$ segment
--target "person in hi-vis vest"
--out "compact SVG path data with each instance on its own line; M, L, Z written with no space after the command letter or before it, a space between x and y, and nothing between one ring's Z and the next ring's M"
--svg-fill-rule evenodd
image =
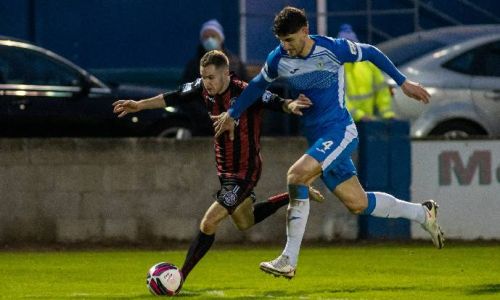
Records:
M346 87L346 105L356 123L363 120L386 119L391 119L395 118L395 114L392 108L392 98L390 88L385 81L382 72L374 65L368 61L361 61L363 62L347 63L344 64ZM344 38L354 42L358 42L357 36L350 24L342 24L337 38Z

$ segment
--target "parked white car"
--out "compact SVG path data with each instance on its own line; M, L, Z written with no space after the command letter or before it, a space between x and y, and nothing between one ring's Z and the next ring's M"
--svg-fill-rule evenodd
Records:
M393 106L399 118L411 120L411 137L443 136L447 138L466 138L479 135L483 136L500 137L500 25L473 25L449 27L419 32L403 36L377 45L396 65L400 70L412 80L419 82L425 86L432 96L431 103L427 105L412 101L403 95L401 89L395 89Z

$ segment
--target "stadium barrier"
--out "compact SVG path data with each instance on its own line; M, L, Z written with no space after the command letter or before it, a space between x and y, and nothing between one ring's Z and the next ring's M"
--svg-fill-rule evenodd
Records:
M411 152L409 134L409 123L405 121L391 120L389 121L366 121L358 123L359 139L359 153L358 168L359 178L366 191L379 191L391 194L399 199L410 200L411 169ZM387 219L368 216L359 216L359 237L363 239L410 239L410 224L408 220L402 219Z
M213 144L212 138L200 138L184 141L174 141L154 138L148 139L129 138L125 139L0 139L0 243L16 242L100 242L117 241L145 243L162 240L188 241L194 237L204 212L213 201L213 195L219 187L214 161ZM286 173L291 163L301 156L306 146L302 138L264 138L262 154L264 162L262 177L256 190L258 200L264 200L270 195L286 191ZM306 240L354 239L357 235L356 219L337 201L330 200L322 204L312 203L310 219L305 237ZM285 242L285 207L274 215L257 226L243 233L237 231L229 220L225 221L217 233L217 242Z
M162 240L189 241L196 232L203 213L213 200L213 195L219 184L215 173L212 140L203 138L181 141L130 138L126 139L0 139L0 245L12 242L97 242L120 241L145 243ZM499 213L500 209L500 140L481 141L411 141L412 178L411 193L415 203L432 197L440 203L439 217L449 239L500 239ZM287 168L305 151L306 143L302 138L264 138L262 151L264 162L262 177L256 191L259 200L285 190ZM324 204L313 203L305 237L306 241L345 239L356 239L358 235L358 218L352 215L330 194ZM264 242L285 243L285 209L281 209L278 213L243 234L236 230L230 221L225 221L217 234L218 242ZM398 225L392 236L381 235L377 220L368 220L369 229L361 227L360 237L375 238L401 236ZM406 178L393 174L376 174L367 183L368 187L383 188L380 182L405 182ZM398 160L377 152L368 156L374 158L366 164L403 164L404 159ZM427 238L427 234L416 225L412 225L411 238ZM373 145L365 147L362 142L360 148L369 151L375 146L389 148L372 136ZM398 152L406 151L403 141L395 141L400 146L390 146ZM362 179L368 165L360 163L360 175Z

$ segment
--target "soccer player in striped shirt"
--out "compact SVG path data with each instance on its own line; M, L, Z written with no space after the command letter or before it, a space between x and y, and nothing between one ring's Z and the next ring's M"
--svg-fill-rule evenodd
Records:
M261 175L262 163L260 152L260 137L263 109L267 108L301 115L301 110L310 106L310 100L302 95L295 100L281 98L267 91L263 91L245 113L241 114L236 130L231 137L221 136L214 140L217 172L221 186L213 203L206 212L201 222L198 234L192 243L181 271L185 279L210 248L215 238L215 232L220 222L230 215L233 221L239 230L246 230L274 213L281 207L289 203L288 193L272 196L266 201L255 203L255 196L253 190ZM114 111L119 117L145 109L161 108L170 105L175 105L184 101L203 101L210 115L218 115L226 111L248 85L229 72L229 64L227 56L222 51L214 50L205 54L200 61L200 78L193 82L184 84L176 91L158 95L152 98L139 101L129 100L119 100L114 103ZM308 193L315 201L323 201L322 195L312 188L308 188Z
M281 255L273 261L261 263L260 267L263 271L291 279L295 274L299 252L309 212L309 205L307 187L319 176L331 192L337 196L352 213L388 218L405 218L419 223L430 235L435 246L439 249L443 247L443 234L437 222L437 205L432 199L421 204L402 201L389 194L378 192L365 192L358 180L351 156L358 143L358 135L356 127L345 105L343 63L368 60L393 78L406 95L424 103L429 103L430 95L421 85L407 79L380 50L373 46L319 35L310 35L307 19L304 11L293 7L285 7L274 19L273 31L281 43L268 56L261 73L254 78L242 94L228 111L212 118L215 122L217 137L228 129L230 137L235 122L254 101L256 96L262 93L269 84L278 78L285 80L294 91L305 95L315 104L303 110L303 128L310 147L303 156L290 167L287 176L288 189L291 200L289 205L287 223L287 243Z

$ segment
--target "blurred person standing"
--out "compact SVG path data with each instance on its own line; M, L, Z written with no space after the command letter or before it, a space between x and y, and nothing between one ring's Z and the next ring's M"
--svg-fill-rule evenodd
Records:
M345 63L344 67L346 86L346 105L355 122L379 119L391 119L395 118L395 114L392 108L392 97L390 92L390 88L385 81L382 71L369 61L362 61L353 63ZM340 26L338 37L355 42L359 42L356 34L353 30L351 24L344 24Z
M235 73L242 81L247 81L247 75L246 68L239 57L227 49L224 45L225 38L223 26L215 19L211 19L202 24L199 37L200 38L200 42L197 48L196 56L191 59L186 65L182 77L182 82L191 82L199 78L200 60L206 52L213 50L219 50L224 52L229 59L230 71Z

